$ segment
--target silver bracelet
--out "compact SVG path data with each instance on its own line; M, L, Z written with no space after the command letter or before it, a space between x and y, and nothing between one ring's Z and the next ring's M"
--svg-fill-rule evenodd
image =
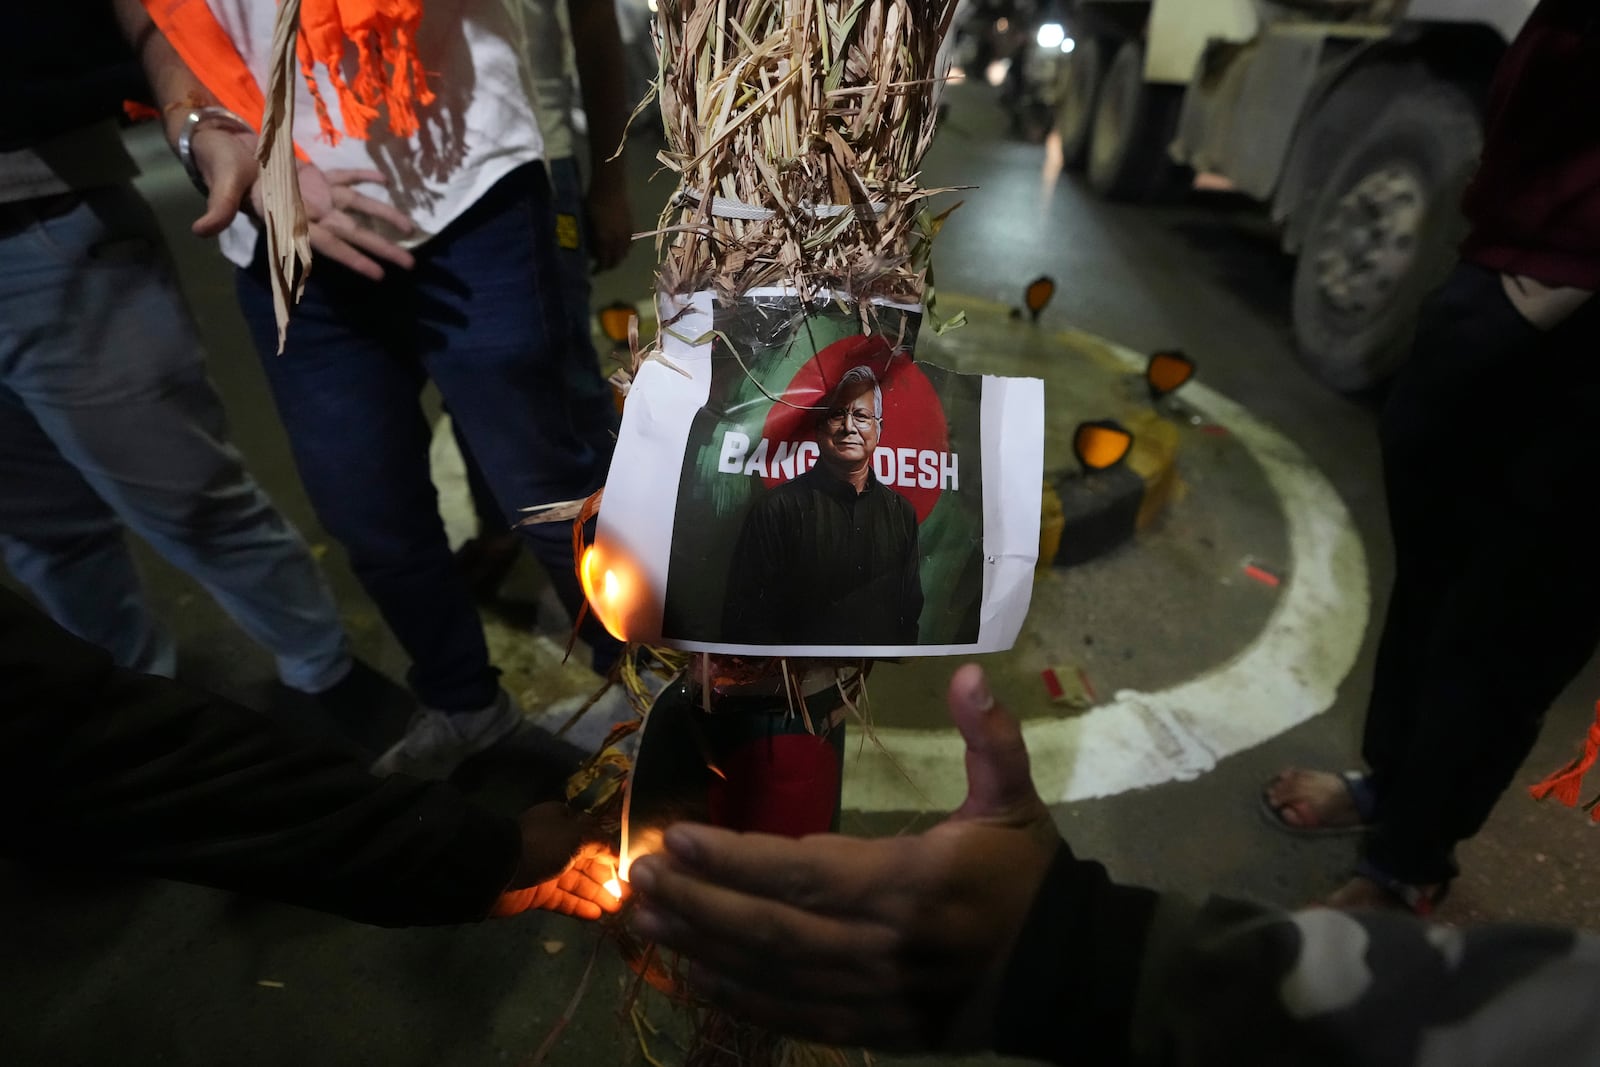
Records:
M228 109L220 106L205 106L191 109L186 116L177 138L176 151L179 160L192 182L202 194L208 194L208 189L194 159L192 142L202 122L212 122L231 128L237 132L254 133L254 129L240 116Z

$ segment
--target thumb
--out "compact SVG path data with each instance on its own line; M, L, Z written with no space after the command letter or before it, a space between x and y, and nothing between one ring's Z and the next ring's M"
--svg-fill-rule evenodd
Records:
M248 191L249 184L230 177L210 186L207 196L206 212L192 224L192 231L196 236L207 237L214 236L226 228L238 214L244 197Z
M1009 822L1032 821L1043 807L1031 779L1029 757L1018 721L994 700L981 666L969 663L956 671L948 689L948 702L951 716L966 745L965 761L969 795L953 817L963 819L985 819Z

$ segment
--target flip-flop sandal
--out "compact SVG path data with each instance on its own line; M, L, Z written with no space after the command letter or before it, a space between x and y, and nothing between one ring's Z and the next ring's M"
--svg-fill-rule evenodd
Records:
M1299 836L1339 836L1365 833L1376 819L1376 795L1369 775L1362 771L1348 770L1336 773L1354 803L1360 822L1350 826L1322 826L1314 824L1293 824L1283 819L1283 811L1290 805L1273 805L1264 788L1259 797L1261 813L1270 825L1283 832Z
M1354 874L1374 883L1400 907L1423 919L1429 919L1448 896L1450 885L1448 881L1433 885L1418 885L1400 881L1363 858L1357 864Z

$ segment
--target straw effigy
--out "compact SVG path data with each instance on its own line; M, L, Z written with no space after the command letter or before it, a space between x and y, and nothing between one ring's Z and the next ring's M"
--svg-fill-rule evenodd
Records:
M956 0L662 0L658 20L660 68L657 89L667 145L658 158L681 179L657 232L662 258L659 287L668 294L713 289L726 299L767 284L794 288L803 299L819 291L845 292L859 302L880 297L915 303L924 296L928 247L934 227L923 208L931 191L918 186L920 163L934 133L940 45L953 17Z
M667 143L658 160L679 176L679 185L654 232L661 260L658 283L664 306L672 296L708 290L730 304L756 288L786 288L806 303L821 299L851 303L870 332L874 300L916 305L930 303L929 250L943 218L927 211L927 198L944 191L920 186L920 163L935 133L942 47L957 0L661 0L657 22L659 69L656 87ZM682 1002L692 1024L684 1067L798 1067L851 1062L842 1051L780 1039L690 999ZM760 675L781 677L792 709L804 715L793 668L783 658L753 662L699 656L703 698L709 702L713 674L738 683ZM865 727L864 716L841 684L841 700ZM643 1006L630 996L629 1012L638 1028ZM857 683L869 665L858 662ZM654 1063L641 1030L640 1045Z
M852 303L870 331L873 300L932 305L930 246L947 214L931 215L926 201L945 190L920 186L920 163L934 135L943 76L941 48L955 13L958 0L661 0L656 25L659 72L654 87L667 139L658 161L680 177L654 235L661 258L657 287L663 296L711 290L727 303L756 288L782 287L808 303L820 297ZM708 680L714 675L789 677L782 659L751 663L725 659L696 669ZM582 522L598 509L598 497L562 505ZM640 712L649 705L647 691L622 679ZM659 353L635 349L636 361Z

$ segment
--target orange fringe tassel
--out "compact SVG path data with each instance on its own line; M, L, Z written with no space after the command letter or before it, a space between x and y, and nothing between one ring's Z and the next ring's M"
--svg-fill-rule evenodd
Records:
M1595 763L1600 753L1600 702L1596 704L1596 722L1589 727L1582 755L1531 787L1529 791L1534 799L1541 800L1552 796L1565 806L1574 807L1579 803L1582 781L1585 774ZM1586 806L1595 822L1600 822L1600 797Z
M138 123L160 119L162 115L161 111L143 102L131 99L125 99L122 104L123 112L130 123Z
M322 137L335 144L343 134L365 140L382 107L387 110L389 128L397 137L408 138L419 130L418 109L435 101L417 52L416 37L422 18L422 0L301 0L300 29L295 45L302 74L313 97ZM147 11L190 68L222 104L258 126L265 108L260 86L204 0L142 0ZM338 129L316 83L317 67L325 68L336 96L344 131ZM347 50L356 58L355 77L347 82L342 70Z
M365 140L381 106L387 109L389 129L398 137L411 137L419 128L416 109L434 100L418 55L415 40L422 16L421 0L302 0L300 49L302 66L316 93L311 71L318 63L325 67L336 92L345 135ZM320 100L317 112L324 136L335 142L339 135ZM340 68L347 50L353 46L356 60L355 77L347 83Z

